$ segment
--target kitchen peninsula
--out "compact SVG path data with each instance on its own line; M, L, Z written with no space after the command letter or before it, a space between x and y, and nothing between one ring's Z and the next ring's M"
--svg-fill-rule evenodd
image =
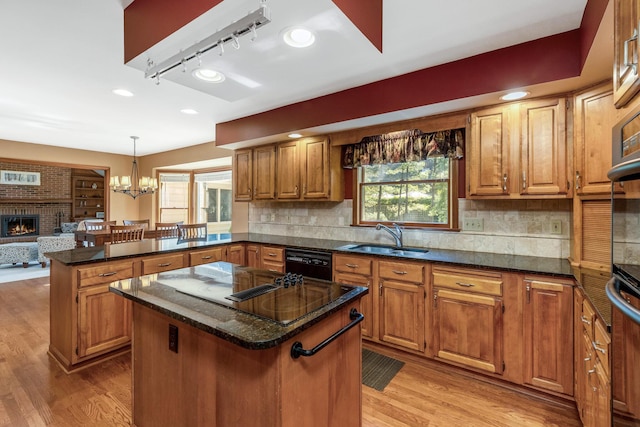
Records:
M275 273L221 262L113 282L111 291L133 302L133 424L139 427L159 425L255 426L328 425L361 426L361 365L360 298L367 293L367 288L346 286L321 280L292 278Z

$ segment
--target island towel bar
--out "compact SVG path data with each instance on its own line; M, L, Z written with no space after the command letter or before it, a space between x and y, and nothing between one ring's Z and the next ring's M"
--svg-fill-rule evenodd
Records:
M337 338L364 320L364 315L360 313L353 307L350 312L350 316L351 322L310 350L305 350L301 342L297 341L292 345L291 352L291 357L295 359L299 358L301 356L309 357L314 355Z

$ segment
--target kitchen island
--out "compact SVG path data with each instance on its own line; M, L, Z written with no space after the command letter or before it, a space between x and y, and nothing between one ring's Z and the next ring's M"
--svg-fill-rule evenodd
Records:
M110 291L133 302L133 424L140 427L162 425L250 426L361 426L361 363L360 298L368 292L366 288L341 285L336 283L293 276L284 277L276 273L224 263L214 263L116 281L110 285Z

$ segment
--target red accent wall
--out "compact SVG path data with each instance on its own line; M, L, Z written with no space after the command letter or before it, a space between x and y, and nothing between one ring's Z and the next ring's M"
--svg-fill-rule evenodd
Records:
M383 0L333 0L333 2L375 47L382 53L383 49Z
M223 1L221 0L134 0L124 11L124 63L128 62L171 34Z
M216 125L216 146L222 146L231 143L284 133L295 130L396 111L471 96L578 76L581 70L579 29L568 32L505 48L353 88Z

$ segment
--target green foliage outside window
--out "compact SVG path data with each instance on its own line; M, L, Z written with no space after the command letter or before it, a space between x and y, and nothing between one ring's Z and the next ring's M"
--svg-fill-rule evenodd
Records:
M426 224L449 224L449 159L442 157L434 157L423 161L402 163L362 166L361 193L361 222L396 222Z

